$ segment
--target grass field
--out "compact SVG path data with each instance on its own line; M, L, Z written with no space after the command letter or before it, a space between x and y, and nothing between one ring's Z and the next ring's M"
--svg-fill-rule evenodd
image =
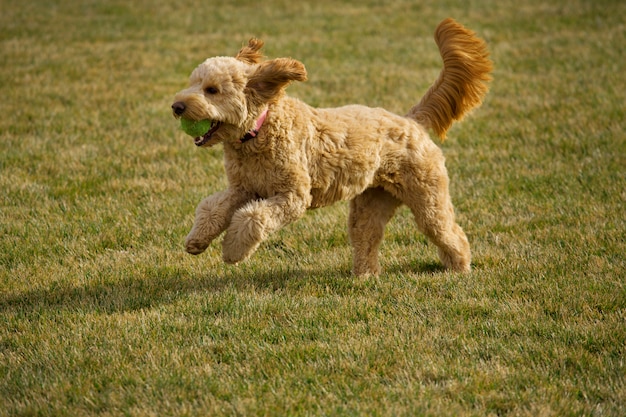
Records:
M264 1L218 2L32 0L2 3L0 31L0 416L323 416L626 416L626 2L620 0L494 1ZM458 218L472 243L474 271L468 276L441 271L435 250L415 228L409 212L401 209L388 227L380 258L385 273L369 279L352 277L346 203L315 211L270 238L250 260L236 267L222 264L219 241L198 258L185 254L182 245L198 201L225 186L220 147L199 150L180 130L169 109L174 93L184 87L190 71L208 56L234 54L252 35L265 39L267 57L293 56L306 64L310 81L289 87L289 93L319 107L361 103L405 114L436 77L442 65L431 34L438 22L450 15L477 32L489 42L495 69L491 92L481 109L452 129L442 147L446 156Z

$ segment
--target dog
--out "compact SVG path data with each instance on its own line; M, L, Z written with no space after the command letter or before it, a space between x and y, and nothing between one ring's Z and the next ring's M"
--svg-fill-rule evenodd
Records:
M466 272L471 271L471 254L468 239L457 223L448 188L449 181L442 151L429 137L429 129L443 140L450 125L481 104L488 90L492 67L486 43L473 32L450 18L440 22L435 32L435 39L443 60L443 68L439 76L418 103L403 117L380 108L352 105L336 108L315 108L285 94L285 89L292 81L306 81L307 72L303 63L291 58L264 59L260 51L264 42L253 38L233 57L215 57L207 59L191 73L188 87L175 95L172 111L175 117L195 121L210 120L212 124L207 134L194 138L195 146L208 147L222 143L229 187L206 198L197 206L194 224L185 241L186 251L192 254L201 254L215 238L225 232L222 244L223 261L234 264L248 258L271 233L303 216L306 210L327 206L341 200L349 200L348 234L353 250L353 273L357 275L380 274L378 254L385 226L399 206L404 204L409 207L419 228L436 247L443 266L451 271Z

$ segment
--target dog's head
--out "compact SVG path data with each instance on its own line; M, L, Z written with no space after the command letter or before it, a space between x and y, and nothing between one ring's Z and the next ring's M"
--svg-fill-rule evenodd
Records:
M264 61L260 52L263 42L257 39L251 39L247 46L243 47L235 57L216 57L207 59L192 72L189 79L189 87L176 94L172 108L175 117L198 121L207 119L212 121L211 128L204 136L195 138L196 146L212 146L223 141L237 141L254 126L256 120L268 105L279 99L287 85L292 81L305 81L307 77L304 65L298 61L290 58L280 58Z

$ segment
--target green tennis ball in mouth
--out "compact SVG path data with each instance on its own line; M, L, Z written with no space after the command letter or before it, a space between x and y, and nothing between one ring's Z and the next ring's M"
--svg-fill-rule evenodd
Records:
M182 130L189 135L195 138L204 136L212 127L212 121L207 119L198 121L182 118L180 120Z

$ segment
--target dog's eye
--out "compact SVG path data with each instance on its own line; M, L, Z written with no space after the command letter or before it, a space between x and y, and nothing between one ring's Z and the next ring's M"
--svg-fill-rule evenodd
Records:
M212 86L210 87L205 88L205 92L212 95L217 94L219 92L217 88Z

